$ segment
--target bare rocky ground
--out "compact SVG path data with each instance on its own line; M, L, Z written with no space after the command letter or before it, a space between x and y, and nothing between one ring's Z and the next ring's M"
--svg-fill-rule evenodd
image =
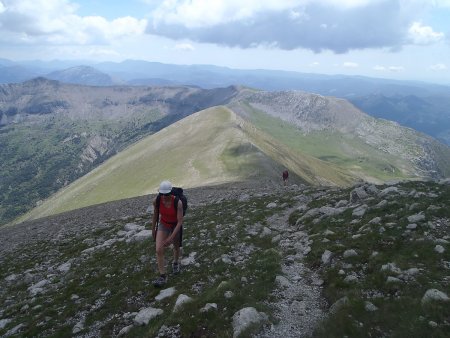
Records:
M155 266L148 230L151 195L96 206L0 229L0 332L1 337L72 335L83 337L111 336L206 337L247 336L261 337L358 336L423 336L444 337L450 332L448 291L450 286L450 213L447 206L450 190L448 183L409 183L386 186L362 185L350 189L314 188L293 185L287 188L275 183L262 182L189 189L189 212L197 226L194 239L187 237L181 279L171 278L171 284L159 293L152 289L148 266ZM267 286L273 284L263 298L255 300ZM181 318L176 309L183 306Z

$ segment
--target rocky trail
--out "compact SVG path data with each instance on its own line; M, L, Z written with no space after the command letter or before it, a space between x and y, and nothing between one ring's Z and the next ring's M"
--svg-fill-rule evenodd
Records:
M321 294L323 282L315 271L308 268L304 262L304 258L310 251L310 241L307 233L302 231L293 233L288 221L289 216L296 208L286 210L288 211L280 215L275 215L269 218L268 223L272 228L280 231L280 247L284 253L282 263L282 275L276 276L277 287L273 292L276 301L269 305L275 308L275 316L277 322L268 326L260 333L256 337L260 338L267 337L279 338L284 337L310 337L320 321L325 317L327 309L327 303ZM294 254L289 255L288 251L293 248L295 250ZM297 240L291 243L290 238Z

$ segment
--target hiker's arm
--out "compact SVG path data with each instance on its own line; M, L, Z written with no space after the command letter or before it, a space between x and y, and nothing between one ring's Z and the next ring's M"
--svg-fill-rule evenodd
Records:
M164 244L166 246L170 245L173 241L175 237L178 233L183 223L183 205L181 200L178 201L177 212L177 224L172 233L166 240Z
M155 240L156 238L156 225L158 220L159 212L156 212L156 199L154 199L153 202L153 207L152 224L152 236Z
M159 214L160 213L156 212L156 200L154 199L152 203L153 204L153 208L152 223L152 228L155 228L156 224L158 220L158 218L157 220Z

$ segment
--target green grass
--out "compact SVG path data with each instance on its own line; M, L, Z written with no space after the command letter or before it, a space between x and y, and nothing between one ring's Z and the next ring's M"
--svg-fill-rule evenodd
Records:
M382 200L377 198L368 202L369 209L358 224L350 224L353 219L350 209L335 217L324 218L319 223L313 223L314 218L304 220L304 224L311 234L315 234L311 253L307 257L308 264L313 268L321 270L325 285L324 294L330 304L345 296L349 297L349 303L327 319L316 333L316 337L340 337L345 336L358 337L377 336L404 337L447 337L450 312L448 304L436 302L426 306L421 306L421 299L428 289L435 288L448 293L449 283L445 280L447 273L442 264L450 259L449 247L442 255L433 251L436 243L428 237L433 235L437 238L443 238L447 233L448 226L441 229L429 227L427 222L433 223L442 218L448 222L450 215L447 206L450 190L449 186L441 186L431 183L420 183L408 182L399 187L408 193L390 200L386 207L376 209L372 207ZM403 271L413 268L420 268L420 273L403 282L390 284L386 282L388 276L399 277L394 273L380 270L383 264L394 263ZM427 221L419 223L418 229L408 234L404 233L408 224L407 217L420 211L424 211ZM346 283L338 272L343 269L348 274L351 270L359 275L359 283ZM333 252L334 265L324 267L321 260L322 253L326 250ZM425 195L418 198L411 197L410 191L429 193L435 191L437 196L432 198ZM364 309L365 301L370 301L379 308L376 312L369 312ZM350 190L338 191L334 201L348 198ZM357 250L358 256L344 259L343 254L346 249ZM310 207L320 207L328 204L329 200L316 201L310 203ZM367 224L375 217L381 217L383 222L379 225L371 225ZM298 212L290 216L290 221L293 225L302 214ZM439 323L438 328L430 328L429 321ZM334 235L324 235L325 230L333 231ZM365 226L368 231L357 231ZM357 234L361 234L360 238L351 238ZM414 210L409 210L410 205L415 205ZM433 205L440 209L428 208ZM330 242L321 241L326 237ZM380 232L381 225L384 230Z
M305 134L303 133L293 125L264 113L253 108L247 104L245 106L250 120L254 125L294 151L307 154L316 158L337 166L346 170L358 173L364 177L372 177L375 179L384 181L396 178L406 178L406 175L402 173L396 164L400 161L393 156L382 153L355 137L336 132L324 131Z
M216 107L194 114L175 124L132 145L72 184L59 192L20 219L20 221L41 217L100 203L154 193L162 180L170 178L173 184L186 188L204 185L246 180L250 178L278 180L282 167L279 163L255 146L240 126L241 122L234 113L224 107Z

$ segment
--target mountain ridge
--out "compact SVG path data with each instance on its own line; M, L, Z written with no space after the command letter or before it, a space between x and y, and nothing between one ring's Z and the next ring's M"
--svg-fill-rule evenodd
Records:
M249 141L247 145L226 151L221 159L231 171L239 171L240 165L250 167L246 158L265 158L263 147L278 164L276 170L269 164L273 179L277 179L283 165L310 182L346 185L355 180L361 179L376 183L393 179L433 177L437 179L448 175L450 165L448 148L425 136L386 121L375 120L341 99L296 91L267 92L236 86L207 90L196 87L129 87L123 86L99 87L63 84L57 81L40 78L22 84L0 85L0 110L5 126L0 134L1 142L8 145L0 150L5 174L1 181L4 200L0 212L10 217L30 208L30 202L40 204L49 196L132 144L200 110L218 106L226 106L260 130L252 136L260 139ZM17 206L17 191L33 191L19 194L30 199ZM286 161L276 152L277 147L288 158L303 159ZM307 178L299 167L310 173Z

